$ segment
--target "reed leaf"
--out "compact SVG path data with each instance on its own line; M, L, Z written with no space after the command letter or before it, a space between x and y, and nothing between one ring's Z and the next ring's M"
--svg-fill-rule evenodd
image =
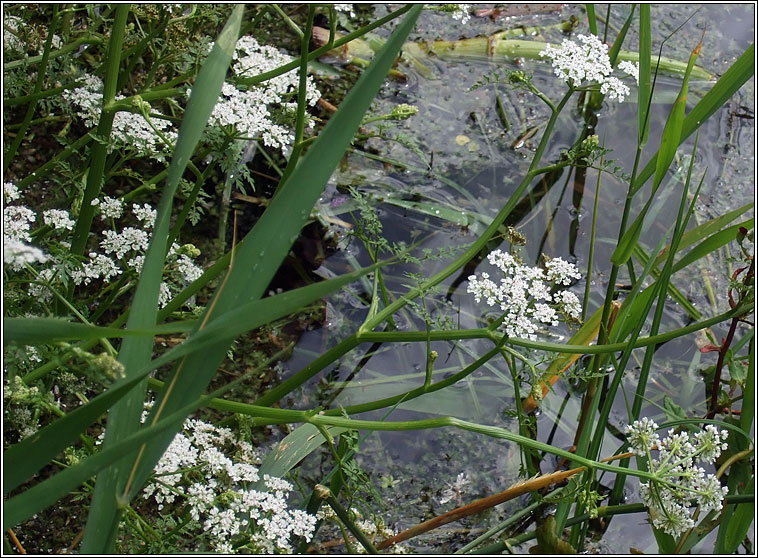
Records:
M733 63L716 83L691 110L684 119L680 136L680 144L685 140L730 99L754 74L755 53L753 44ZM658 154L656 153L645 166L635 180L632 189L634 194L652 176L656 168Z
M678 249L680 251L699 241L703 240L749 210L754 207L754 203L748 203L743 206L718 217L716 217L693 228L684 233L680 242ZM669 246L667 246L655 257L655 265L658 266L665 260ZM747 226L751 224L753 220L749 220L739 224L742 226Z
M638 142L640 146L644 146L647 141L649 129L649 113L651 94L651 46L652 40L651 27L650 4L641 3L640 8L639 41L639 72L638 95Z
M273 448L265 457L259 468L260 479L257 486L263 489L263 476L267 475L282 478L303 459L327 441L317 427L311 424L303 424L290 433ZM350 429L340 427L326 427L327 432L334 437Z
M146 256L127 324L131 330L155 326L159 288L166 254L173 196L216 103L230 63L238 36L244 7L240 5L236 7L199 72L182 121L159 206L151 240ZM85 553L100 553L109 551L112 547L120 513L117 499L130 468L130 461L128 457L99 473L82 548ZM123 398L111 409L106 430L105 447L124 438L139 427L139 419L142 412L146 384L142 383L131 393ZM119 357L128 377L150 361L154 341L146 336L124 339Z
M629 259L641 233L645 217L657 190L674 158L677 148L681 142L688 89L689 78L702 45L702 38L691 54L678 96L670 112L663 131L660 145L656 160L656 165L651 194L643 209L633 223L618 242L618 246L611 256L611 262L618 266L625 264Z
M421 5L411 8L386 45L344 100L339 110L330 121L251 231L237 248L235 260L221 286L210 303L201 322L210 326L216 319L250 300L255 300L261 296L286 255L345 150L352 140L366 110L383 83L400 47L412 28L421 9ZM230 335L189 359L183 359L174 367L147 421L148 424L154 424L195 398L210 381L234 337ZM127 499L137 493L176 432L170 429L153 439L135 455L131 455L133 466L124 493Z

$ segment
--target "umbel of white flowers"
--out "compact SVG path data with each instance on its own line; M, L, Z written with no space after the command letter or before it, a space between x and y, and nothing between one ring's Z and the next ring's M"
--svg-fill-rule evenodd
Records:
M634 453L647 458L650 472L656 476L656 480L640 484L640 494L643 502L648 508L653 525L676 537L694 526L695 522L689 510L690 505L698 505L703 515L711 510L720 511L728 491L727 487L722 487L718 478L711 474L706 475L704 469L698 466L698 462L713 464L727 446L728 431L720 431L713 425L706 425L704 429L691 435L687 431L676 433L672 428L662 441L657 434L658 425L649 418L643 418L626 427L625 434ZM650 453L658 449L658 459L654 459Z
M581 318L581 305L576 295L567 290L553 290L560 285L569 286L573 279L578 279L582 276L574 265L559 258L547 260L544 269L522 265L511 254L496 249L487 256L488 262L502 271L502 276L497 283L491 279L489 273L483 271L480 278L476 275L469 276L467 292L472 294L478 304L483 298L488 306L498 305L505 314L501 328L508 336L536 340L535 334L540 324L558 326L560 313L568 321L578 322Z
M578 35L577 38L582 44L566 39L562 43L558 49L547 44L545 50L540 52L539 55L551 59L555 75L574 87L578 87L585 83L595 83L600 85L601 94L607 94L610 99L617 99L621 103L630 92L629 87L616 77L611 75L613 71L608 54L608 46L602 42L594 35ZM618 64L618 69L635 78L638 84L639 64L623 61Z

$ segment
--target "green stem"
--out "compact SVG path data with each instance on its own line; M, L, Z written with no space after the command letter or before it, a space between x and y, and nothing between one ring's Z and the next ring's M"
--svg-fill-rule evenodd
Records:
M37 74L37 78L32 95L33 99L29 104L24 118L18 133L12 144L6 152L3 167L4 172L7 170L25 136L35 111L38 99L36 97L41 91L47 72L47 66L50 55L50 51L52 43L52 39L58 23L58 5L53 5L53 11L52 18L49 26L47 39L44 45L44 49Z
M94 215L94 207L90 204L99 194L103 185L107 152L107 143L110 138L115 112L112 106L114 102L118 80L122 46L125 34L126 20L129 13L129 4L119 4L116 9L108 51L103 97L103 107L96 134L101 138L101 142L97 142L92 150L91 161L81 208L74 232L70 251L71 255L82 255L85 250Z
M57 50L49 53L48 58L53 59L64 55L77 49L82 45L89 44L101 44L104 42L101 37L88 36L77 39ZM9 62L4 65L4 71L7 72L15 68L40 62L44 64L45 52L44 54Z
M340 519L361 544L369 554L379 554L378 551L358 526L354 523L345 509L337 500L328 488L322 485L316 485L314 489L315 493L329 504Z

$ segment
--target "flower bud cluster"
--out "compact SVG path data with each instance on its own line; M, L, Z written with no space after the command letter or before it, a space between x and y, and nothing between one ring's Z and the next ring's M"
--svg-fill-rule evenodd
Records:
M632 450L635 454L648 457L649 471L656 476L655 480L640 484L640 492L643 503L648 506L653 525L676 537L696 525L688 508L693 504L699 506L702 514L712 510L719 512L728 491L728 487L722 487L716 475L708 474L697 463L713 464L727 446L728 432L719 430L710 424L692 436L686 431L677 433L672 429L668 431L668 436L661 440L656 431L659 425L647 418L643 418L626 427L625 432ZM658 450L658 459L654 459L650 453Z
M487 256L489 263L498 268L503 275L498 282L492 281L488 272L482 272L480 277L475 275L468 276L469 284L466 292L473 294L478 304L483 298L488 306L498 305L505 314L501 328L508 336L536 340L535 333L541 325L558 325L560 313L566 321L579 322L581 319L581 304L576 295L567 290L560 289L556 291L556 287L570 285L572 280L581 278L576 266L559 258L550 259L545 262L545 269L523 265L509 253L496 249Z

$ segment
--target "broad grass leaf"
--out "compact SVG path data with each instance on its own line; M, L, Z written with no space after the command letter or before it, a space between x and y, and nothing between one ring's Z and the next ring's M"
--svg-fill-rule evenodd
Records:
M263 480L264 475L282 478L303 459L322 445L326 440L317 427L311 424L303 424L290 433L273 448L265 457L259 468L260 479L256 485L258 489L264 489ZM349 429L342 427L325 427L329 434L335 437Z
M261 296L286 255L340 159L352 140L366 110L384 81L385 77L406 37L413 27L422 6L418 5L410 9L382 50L349 93L336 113L305 155L254 227L237 249L234 263L209 305L203 320L210 327L213 321L248 301L257 299ZM208 384L234 337L229 336L193 355L192 359L185 358L174 367L147 421L151 424L197 397ZM134 461L128 494L132 497L139 490L175 433L167 431L150 442Z
M639 73L638 96L638 139L640 146L644 146L647 141L649 129L649 108L651 93L651 27L650 4L641 3L640 8L639 41Z
M220 94L238 37L244 6L237 5L198 74L181 124L158 209L152 237L145 259L127 324L128 329L152 328L156 323L158 295L166 256L172 204L174 194ZM120 493L131 468L128 457L99 474L87 523L82 549L86 553L101 553L111 551L120 514L115 496ZM146 386L143 382L111 408L106 429L105 448L122 439L139 428L139 419L142 412ZM154 342L149 336L124 339L119 356L128 377L150 361Z
M207 328L199 331L194 336L150 362L128 378L117 381L105 392L29 437L7 449L4 454L4 489L6 493L16 487L39 470L64 449L75 441L79 434L98 419L117 401L152 371L181 357L202 350L210 344L217 343L220 335L224 340L230 335L235 336L292 313L313 301L319 299L377 269L382 264L376 264L354 272L288 292L251 302L227 314ZM88 329L102 330L108 328L95 328L74 323ZM52 321L67 323L61 320Z

